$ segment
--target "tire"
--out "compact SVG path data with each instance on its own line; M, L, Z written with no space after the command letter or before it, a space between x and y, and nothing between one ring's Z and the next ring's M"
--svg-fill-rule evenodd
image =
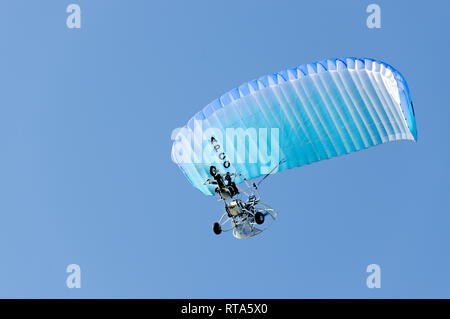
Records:
M213 224L213 232L217 235L221 234L222 231L221 226L218 222L217 222Z
M214 166L210 166L210 173L212 177L215 177L217 174L217 168Z
M259 225L264 223L265 217L263 213L259 212L258 211L255 215L255 220L256 224L258 224Z

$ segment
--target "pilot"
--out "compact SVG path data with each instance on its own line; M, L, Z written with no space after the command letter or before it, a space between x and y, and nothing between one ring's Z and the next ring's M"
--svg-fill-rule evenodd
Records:
M227 182L227 186L232 197L233 197L238 194L239 194L239 191L235 183L236 182L233 182L231 178L231 175L228 171L225 176L225 181Z
M218 185L218 186L215 191L219 193L220 191L221 193L225 192L231 197L233 197L239 193L238 189L236 185L232 180L231 175L228 171L224 177L218 172L215 166L211 166L210 169L210 173L213 177L215 181L211 183L214 184ZM224 181L225 178L225 183Z

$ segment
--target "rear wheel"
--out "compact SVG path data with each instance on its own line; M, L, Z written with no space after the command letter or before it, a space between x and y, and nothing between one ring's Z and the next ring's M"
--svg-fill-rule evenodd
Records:
M218 222L215 222L213 225L213 230L216 235L222 234L221 233L222 231L221 226Z
M263 224L265 219L265 217L263 213L259 212L258 211L255 215L255 220L256 224Z

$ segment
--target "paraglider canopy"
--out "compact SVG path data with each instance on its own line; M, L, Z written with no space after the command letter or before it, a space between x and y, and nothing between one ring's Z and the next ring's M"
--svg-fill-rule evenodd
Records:
M207 195L214 195L216 186L204 182L210 177L210 166L216 166L222 173L238 174L235 180L236 184L269 173L281 159L286 159L277 167L277 171L300 166L360 150L383 143L400 140L416 140L417 136L413 106L406 82L400 73L386 63L370 59L345 58L341 59L329 59L300 66L262 77L239 86L209 104L191 118L175 137L172 149L172 159L181 169L193 186Z

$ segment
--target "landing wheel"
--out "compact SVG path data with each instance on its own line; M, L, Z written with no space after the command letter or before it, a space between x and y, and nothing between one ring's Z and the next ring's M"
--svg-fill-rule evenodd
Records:
M255 220L256 224L260 224L259 225L264 223L265 217L263 213L259 212L258 211L255 215Z
M221 225L217 222L216 221L213 225L213 230L216 235L217 235L221 234L222 230Z
M210 173L212 177L215 177L217 174L217 168L214 166L210 166Z

